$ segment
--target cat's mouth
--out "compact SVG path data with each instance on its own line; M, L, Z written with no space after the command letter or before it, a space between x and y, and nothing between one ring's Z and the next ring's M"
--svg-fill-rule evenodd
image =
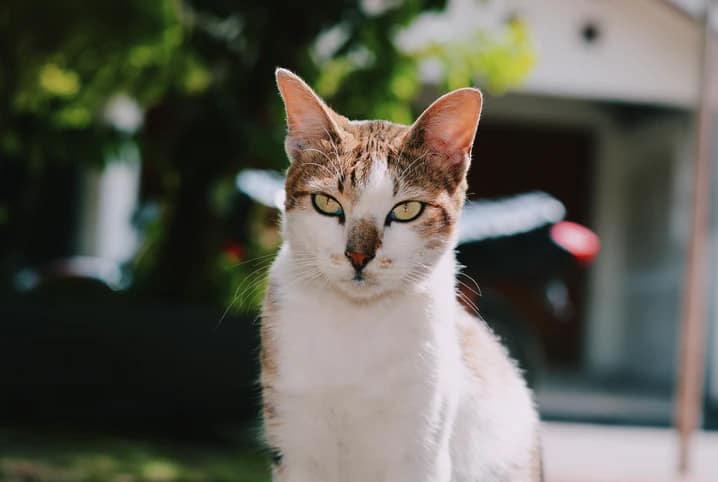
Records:
M350 284L357 287L361 287L372 286L377 284L367 279L363 276L356 276L349 280Z
M378 284L377 281L370 276L366 276L364 273L355 273L352 278L344 281L344 283L349 285L353 288L363 288L374 287Z
M358 301L363 301L374 298L385 293L386 288L381 280L377 278L375 274L371 273L354 273L350 276L340 278L334 285L340 292L349 298Z
M383 290L378 282L368 279L364 276L354 276L353 278L347 279L338 285L338 288L346 295L353 299L362 300L376 296L382 292Z

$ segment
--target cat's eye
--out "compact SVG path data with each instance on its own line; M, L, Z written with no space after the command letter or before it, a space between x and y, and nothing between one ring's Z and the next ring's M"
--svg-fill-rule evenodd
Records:
M344 213L341 204L334 198L328 195L320 193L314 193L311 198L313 205L318 212L324 215L342 217Z
M396 205L389 214L388 221L408 222L412 221L420 216L424 210L425 204L418 201L406 201Z

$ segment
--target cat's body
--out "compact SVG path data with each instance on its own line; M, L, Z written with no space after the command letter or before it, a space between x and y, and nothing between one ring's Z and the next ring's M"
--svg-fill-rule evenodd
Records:
M443 107L418 122L420 129L379 122L348 122L316 101L299 78L280 70L277 77L288 110L290 133L286 148L293 163L288 174L286 212L283 227L285 242L271 269L262 322L262 378L266 442L280 454L273 476L277 482L532 482L541 480L537 417L528 391L513 362L483 322L472 317L456 302L454 245L455 227L464 197L466 166L459 165L465 156L440 158L456 161L455 169L436 164L435 146L451 150L453 146L428 135L433 115L445 115ZM422 202L420 213L411 219L395 209L411 210L405 202ZM477 94L465 90L458 100L471 103ZM317 193L325 193L332 201L314 199ZM478 112L468 135L472 141ZM462 139L462 133L451 132L453 138ZM421 132L421 143L412 137Z

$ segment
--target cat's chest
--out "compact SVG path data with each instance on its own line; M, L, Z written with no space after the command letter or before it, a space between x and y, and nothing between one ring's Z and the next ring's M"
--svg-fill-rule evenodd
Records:
M352 390L354 386L366 391L367 383L377 384L410 382L435 351L432 324L425 304L417 300L383 303L377 306L359 306L322 296L322 294L307 288L281 298L278 308L275 330L279 378L278 383L288 390Z

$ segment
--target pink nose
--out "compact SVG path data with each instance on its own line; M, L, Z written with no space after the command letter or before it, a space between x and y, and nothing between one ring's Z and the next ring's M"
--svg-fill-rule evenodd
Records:
M364 268L373 257L373 256L366 253L355 252L347 250L345 254L350 261L355 270L359 271Z

